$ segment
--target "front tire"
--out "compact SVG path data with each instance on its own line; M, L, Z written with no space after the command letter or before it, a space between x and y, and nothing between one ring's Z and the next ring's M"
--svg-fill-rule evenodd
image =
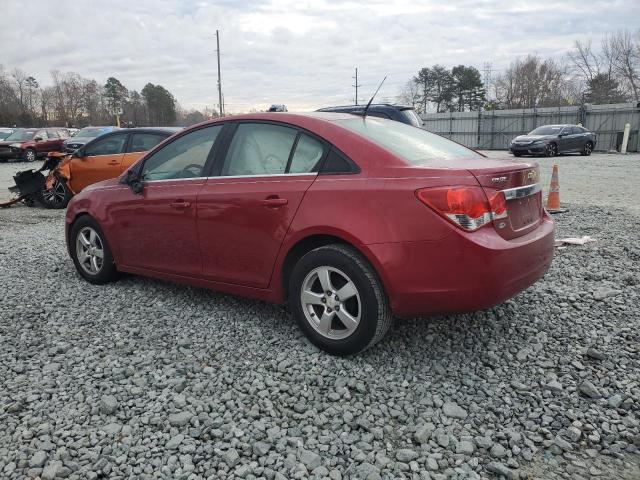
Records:
M593 146L591 142L587 142L584 146L581 152L581 155L584 156L590 156L592 152Z
M35 150L31 148L27 148L23 153L23 159L28 162L32 162L36 161L37 157L37 154Z
M77 271L85 279L89 282L95 284L102 284L111 282L117 279L118 274L111 251L106 241L106 239L98 223L92 218L88 216L81 216L72 226L69 235L69 251Z
M555 143L551 143L547 145L545 153L547 157L554 157L558 155L558 148L556 144Z
M334 355L347 355L359 353L372 346L382 339L390 327L393 318L386 295L377 274L364 257L352 247L340 244L331 244L313 250L304 255L295 266L289 280L289 302L296 321L309 340L318 347Z
M513 152L514 157L521 157L522 155L522 153L518 152Z
M61 209L66 207L73 196L73 194L66 184L66 182L60 179L56 179L51 189L48 189L41 191L39 200L48 208L55 209Z

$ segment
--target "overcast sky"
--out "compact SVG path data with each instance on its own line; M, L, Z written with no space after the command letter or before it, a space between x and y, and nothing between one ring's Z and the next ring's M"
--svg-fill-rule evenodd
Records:
M290 110L307 110L324 106L354 102L353 69L358 66L361 98L369 97L384 75L389 76L378 96L393 100L403 84L423 66L468 64L482 70L485 62L490 62L495 70L504 69L514 58L531 53L562 58L575 39L600 39L603 33L621 28L637 29L640 22L640 3L636 0L487 1L477 0L378 1L286 0L110 0L106 1L36 0L0 0L0 63L7 69L19 67L45 85L50 83L50 70L73 71L102 83L111 75L119 79L127 88L140 90L147 82L164 85L186 109L217 105L215 42L215 29L221 30L222 82L228 112L267 108L270 103L285 103Z

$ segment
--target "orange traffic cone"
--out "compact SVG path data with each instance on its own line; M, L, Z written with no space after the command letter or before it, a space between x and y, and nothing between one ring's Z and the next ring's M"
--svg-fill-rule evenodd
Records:
M546 207L547 211L551 213L563 212L564 210L560 208L560 196L559 173L558 175L559 168L556 163L553 167L552 175L548 197Z

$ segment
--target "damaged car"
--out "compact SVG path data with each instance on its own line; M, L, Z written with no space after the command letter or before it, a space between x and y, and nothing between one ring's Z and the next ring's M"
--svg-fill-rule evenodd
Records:
M140 158L145 153L181 129L170 127L160 127L156 128L143 128L119 129L94 139L70 154L58 153L51 153L42 169L49 171L44 188L41 193L40 202L49 208L64 208L72 197L89 185L108 179L117 177Z

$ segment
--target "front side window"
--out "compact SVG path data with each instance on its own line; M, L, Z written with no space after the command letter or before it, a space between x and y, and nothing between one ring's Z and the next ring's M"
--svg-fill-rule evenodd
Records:
M142 171L142 179L146 181L203 177L204 168L214 143L222 128L222 124L198 129L182 136L161 148L145 161Z
M53 130L51 130L47 132L47 134L49 139L55 139L60 138L58 132Z
M238 126L225 158L221 172L221 176L252 175L263 175L284 174L292 147L297 134L295 129L277 125L256 123L246 123Z
M48 138L47 132L45 131L38 131L35 137L35 138L39 138L43 140L47 140Z
M307 135L302 134L297 142L295 150L289 169L287 173L295 174L317 172L320 166L320 162L324 153L324 147L319 141Z
M127 136L123 134L118 135L113 135L96 141L88 145L85 150L85 156L113 155L123 153Z
M419 128L395 121L388 121L367 117L366 119L362 118L343 120L339 120L335 122L361 135L393 153L413 165L422 165L432 160L444 160L464 158L485 158L474 151L440 136Z
M150 150L165 139L166 137L157 134L147 133L134 133L132 135L131 146L129 150L131 152L142 152Z

